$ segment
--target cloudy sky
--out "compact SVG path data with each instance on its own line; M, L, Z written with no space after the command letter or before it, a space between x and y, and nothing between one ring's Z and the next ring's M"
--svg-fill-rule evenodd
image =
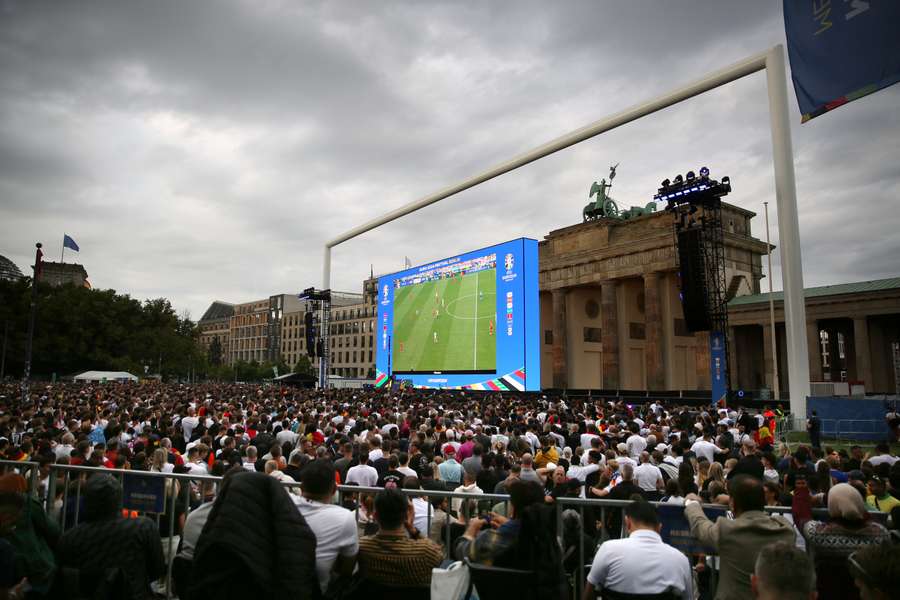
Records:
M373 2L228 1L58 2L0 0L0 251L27 273L36 240L44 243L48 257L58 261L64 231L80 244L82 252L65 257L84 264L95 287L109 288L141 298L164 296L197 319L213 299L241 302L321 284L322 244L351 227L462 179L554 137L784 41L781 0L706 2ZM661 179L703 165L733 180L732 202L760 214L753 222L754 235L764 239L763 200L770 200L773 241L777 243L772 162L764 74L759 74L561 152L344 244L333 253L333 288L358 292L372 264L377 273L399 269L405 256L419 263L523 235L540 239L550 230L578 222L592 182L620 162L613 194L624 205L647 203ZM900 162L900 85L801 125L792 89L790 95L806 285L817 285L900 275ZM781 287L776 252L775 283Z

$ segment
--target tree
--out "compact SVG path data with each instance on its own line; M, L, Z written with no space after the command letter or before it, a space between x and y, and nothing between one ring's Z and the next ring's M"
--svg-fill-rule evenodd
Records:
M39 282L37 292L37 314L34 336L32 372L35 378L50 378L51 374L69 375L91 369L108 370L126 370L143 376L145 364L154 372L160 364L163 377L183 378L204 368L205 356L198 344L199 330L186 314L179 318L168 300L161 298L141 302L126 295L118 294L113 290L96 290L68 285L53 287ZM32 280L24 279L19 281L0 281L0 323L9 322L9 338L7 352L6 373L11 376L19 376L24 366L24 350Z
M315 372L310 360L306 355L301 354L298 361L294 367L293 372L297 374L311 376L315 376Z

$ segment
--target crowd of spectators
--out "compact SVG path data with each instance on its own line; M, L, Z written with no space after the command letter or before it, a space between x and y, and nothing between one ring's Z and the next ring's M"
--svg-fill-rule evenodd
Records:
M541 598L566 598L581 552L589 562L583 593L671 593L680 598L710 597L710 570L717 570L716 598L791 597L847 598L872 597L898 583L900 563L888 532L900 519L900 463L886 443L868 452L779 442L779 409L710 409L655 402L634 405L613 399L405 390L307 390L233 384L146 384L59 384L35 386L24 404L15 385L0 385L0 459L38 463L37 488L29 494L28 481L7 466L0 480L0 598L47 597L88 587L115 590L110 597L149 598L164 591L165 571L171 562L180 597L232 598L272 593L278 597L347 597L359 583L391 593L427 589L434 569L453 559L535 573L526 593ZM122 510L122 485L116 469L185 475L165 482L166 512L156 521ZM681 552L661 540L659 511L649 500L682 507L694 540L715 551L715 556ZM564 498L599 498L634 501L624 509L601 510L595 505L563 512L563 531L557 531L556 505ZM90 466L98 470L66 477L54 464ZM720 505L727 514L712 522L701 505ZM452 491L467 495L448 500L427 492ZM220 475L221 483L189 478ZM765 507L784 507L781 515L770 515ZM508 503L484 494L509 495ZM412 499L400 490L419 490Z

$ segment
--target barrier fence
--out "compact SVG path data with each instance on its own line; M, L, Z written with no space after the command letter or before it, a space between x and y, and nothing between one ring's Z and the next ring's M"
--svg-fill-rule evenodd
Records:
M0 460L0 473L14 471L22 474L28 484L28 495L37 498L48 515L64 532L79 524L82 511L82 488L89 475L103 473L117 478L123 489L121 511L128 517L145 516L154 520L160 529L166 566L164 582L158 585L167 598L173 598L172 566L180 541L176 526L176 514L185 516L202 504L214 500L222 480L219 476L151 472L56 464L46 465L42 471L38 463ZM575 599L578 600L597 547L611 537L607 525L612 511L620 511L633 501L560 497L554 501L558 540L566 563L571 565L577 553L577 560L572 568L567 568ZM493 511L508 517L510 496L502 494L476 494L430 489L398 489L413 500L414 510L423 507L416 499L427 501L425 516L427 536L433 538L435 525L440 521L439 536L446 560L451 558L452 546L464 528L450 513L435 509L432 499L446 498L451 502L458 500L458 513L467 518ZM714 596L718 564L714 549L702 547L691 535L681 505L653 502L659 511L662 527L661 535L664 541L684 552L690 558L699 554L705 555L711 576L710 587ZM338 485L335 502L342 505L352 499L358 528L366 523L359 515L365 496L377 494L383 488ZM727 507L719 505L703 505L710 519L727 515ZM572 519L577 514L577 541L567 540L566 518ZM594 536L589 536L586 525L589 521L603 523ZM767 513L790 514L790 507L766 507ZM300 482L280 482L292 493L299 493ZM827 512L815 508L814 517L827 519ZM621 519L618 534L623 537L625 519ZM888 516L878 512L875 517L884 522Z

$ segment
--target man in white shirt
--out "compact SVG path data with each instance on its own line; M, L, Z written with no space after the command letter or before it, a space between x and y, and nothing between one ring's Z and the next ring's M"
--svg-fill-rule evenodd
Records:
M285 443L289 443L293 446L296 446L299 435L291 430L289 421L285 419L282 423L282 430L275 435L276 441L279 445L284 446Z
M297 507L316 537L316 569L322 593L326 592L333 575L337 578L349 578L353 572L359 548L357 529L354 514L346 509L332 503L335 490L335 468L329 459L317 459L308 464L304 470L302 496L294 499Z
M595 555L587 580L583 596L586 600L595 597L595 590L604 589L624 594L658 594L671 590L684 600L693 600L692 575L690 564L686 556L674 548L662 542L659 532L660 526L656 509L642 498L624 508L625 524L630 537L619 540L610 540L602 544Z
M587 426L587 430L586 433L580 435L580 443L583 449L587 451L591 448L591 439L599 436L595 425L592 424Z
M383 451L381 447L381 439L380 435L376 435L369 441L371 448L368 454L368 460L373 463L384 456Z
M364 462L352 467L347 471L346 483L354 483L363 487L376 487L378 480L378 471L373 467ZM365 461L366 457L364 454L361 459Z
M877 444L875 448L874 455L869 458L869 462L876 467L881 464L888 464L892 466L894 463L898 461L898 458L890 454L890 448L887 443L882 442Z
M661 470L650 462L650 454L645 451L640 454L640 465L633 472L633 477L634 483L638 485L644 493L646 498L651 501L658 500L661 496L660 491L664 489L664 481L662 475Z
M188 407L187 411L188 415L181 420L181 425L185 442L190 441L193 431L199 424L199 420L196 416L195 409L192 407Z
M641 454L647 447L647 440L638 434L639 428L636 423L630 425L630 429L633 434L627 438L626 445L628 456L634 460L637 461Z
M709 463L715 462L715 454L725 454L729 450L720 448L714 443L711 440L712 437L709 431L705 431L701 439L697 439L691 447L691 451L693 451L698 458L706 458Z
M67 432L62 436L61 443L54 448L54 452L57 459L63 458L68 459L71 455L72 450L74 450L74 445L75 439L73 433Z
M456 493L479 494L484 494L482 489L477 486L475 473L464 470L463 484L453 490ZM459 512L463 501L461 498L452 498L451 507L453 511Z

